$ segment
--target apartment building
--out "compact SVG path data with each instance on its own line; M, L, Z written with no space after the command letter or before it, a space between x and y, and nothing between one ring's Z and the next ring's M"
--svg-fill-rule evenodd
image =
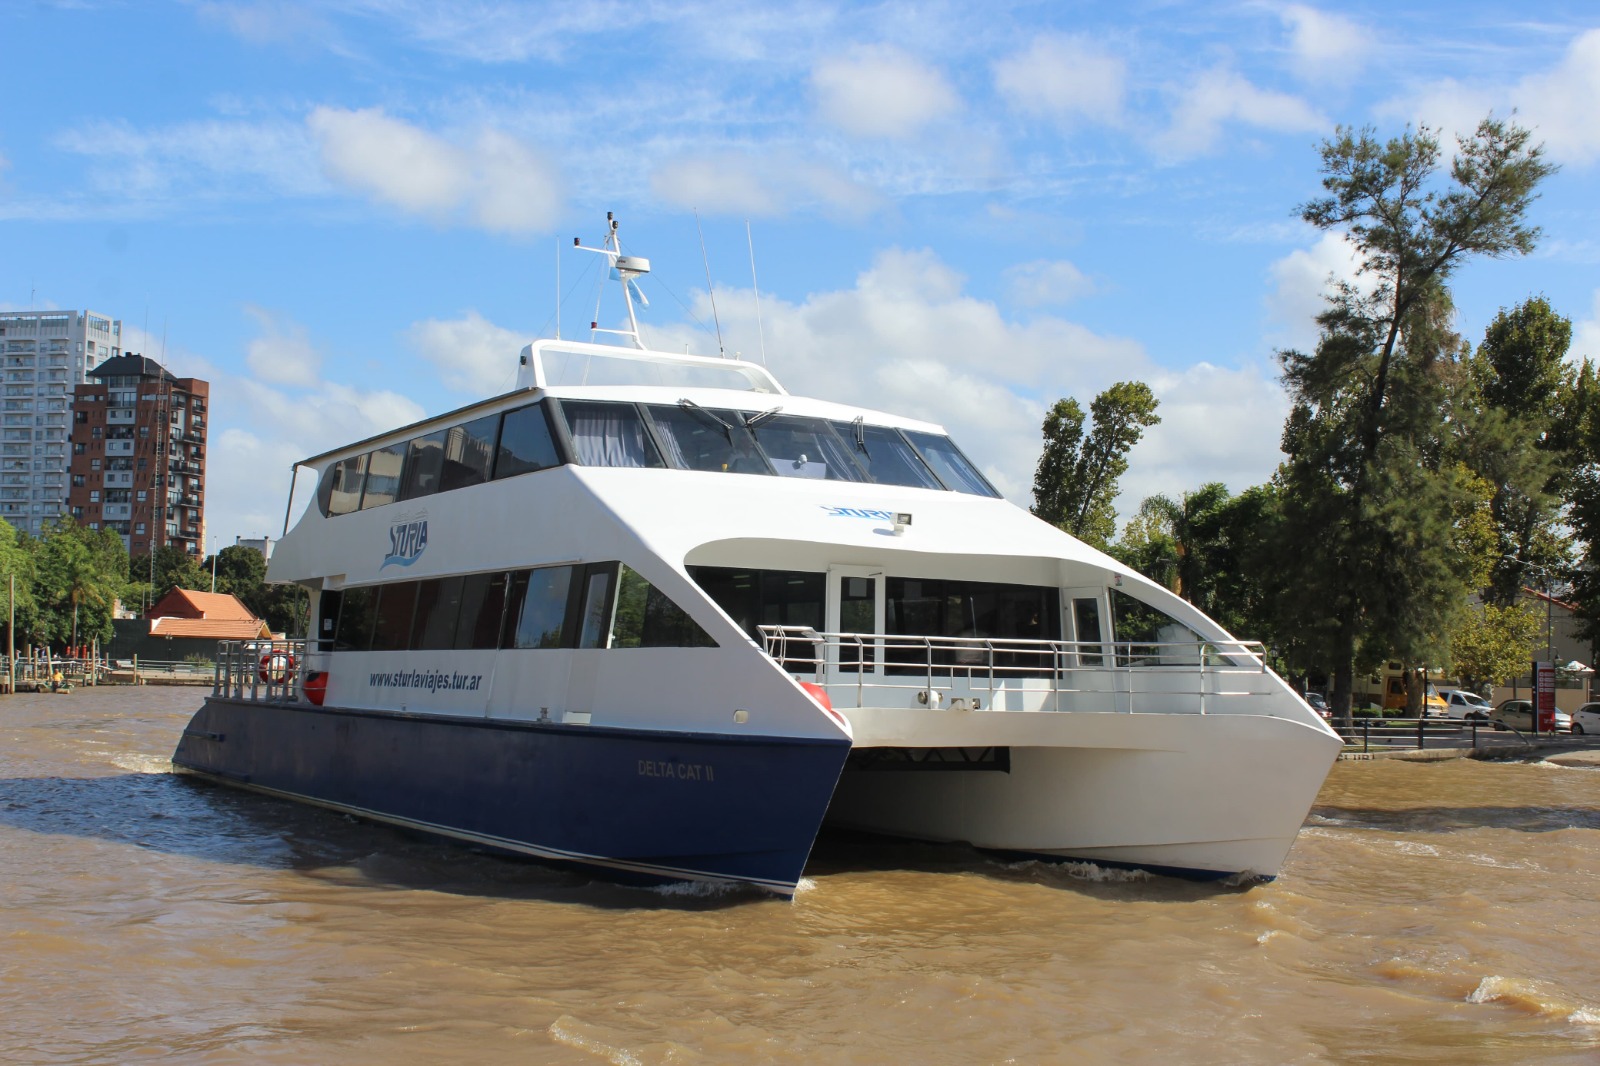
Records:
M0 517L34 536L67 508L70 412L75 386L86 381L87 368L121 355L122 322L92 311L0 311L0 403Z
M198 557L203 550L206 428L210 384L197 378L177 378L153 360L131 352L108 360L88 372L89 382L75 387L72 404L68 506L73 517L85 526L117 530L133 555L147 554L170 544Z

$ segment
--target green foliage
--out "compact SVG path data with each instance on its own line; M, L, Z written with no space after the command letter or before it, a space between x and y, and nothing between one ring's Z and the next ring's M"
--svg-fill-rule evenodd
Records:
M1465 611L1452 637L1453 669L1458 679L1469 689L1497 685L1526 672L1541 634L1544 621L1536 610L1524 604L1501 607L1491 603L1485 603L1480 607Z
M1455 269L1474 255L1503 256L1529 252L1539 232L1523 220L1538 183L1552 171L1524 129L1488 118L1462 142L1441 188L1438 142L1425 127L1380 143L1371 130L1342 129L1322 147L1323 186L1328 195L1302 205L1300 217L1319 228L1344 232L1359 255L1359 284L1337 284L1319 321L1321 336L1313 353L1279 353L1293 406L1284 432L1283 531L1290 543L1318 548L1284 556L1300 587L1329 617L1316 650L1334 671L1330 704L1348 714L1354 670L1391 656L1414 662L1443 659L1477 565L1456 548L1453 520L1472 508L1476 483L1451 459L1460 429L1443 415L1470 400L1464 346L1449 328L1453 309L1446 282Z
M6 597L6 615L0 615L0 625L8 625L11 607L10 600L13 578L15 582L15 620L16 632L10 635L17 645L27 645L26 635L37 629L39 611L34 591L36 572L31 539L21 534L7 522L0 518L0 594Z
M1076 400L1065 398L1053 405L1043 424L1044 449L1036 469L1033 514L1096 547L1106 549L1115 531L1115 504L1120 476L1127 470L1127 452L1141 439L1144 429L1161 422L1155 411L1159 403L1147 385L1139 382L1121 382L1100 393L1091 404L1092 428L1085 434L1085 415Z
M1563 502L1579 460L1584 426L1591 420L1596 391L1594 369L1588 363L1576 368L1564 361L1572 334L1570 320L1556 313L1542 297L1536 297L1509 311L1503 309L1488 327L1484 341L1467 365L1479 403L1472 412L1466 459L1493 488L1490 507L1496 539L1493 567L1485 585L1485 598L1499 606L1510 606L1532 575L1545 574L1564 567L1568 554L1567 539L1559 524Z
M88 643L92 640L109 641L113 633L112 618L114 606L128 579L128 558L119 535L109 529L91 530L63 517L47 526L42 537L33 544L35 570L34 593L40 609L33 633L38 638L74 646Z

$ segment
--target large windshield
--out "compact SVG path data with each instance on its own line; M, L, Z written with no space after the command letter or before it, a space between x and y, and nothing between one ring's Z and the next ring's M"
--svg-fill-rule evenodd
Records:
M832 423L835 429L853 449L853 458L865 471L869 481L880 484L937 489L943 487L915 451L897 431L888 427L868 425L860 420L853 423Z
M863 481L867 478L850 456L850 452L828 423L821 419L777 414L769 415L747 415L746 423L776 472L781 476L827 480Z
M917 448L923 457L946 486L957 491L996 498L1000 495L949 438L926 433L907 431L906 436Z
M738 413L727 410L709 410L685 401L677 407L653 406L648 408L664 452L670 464L678 468L701 471L768 474L772 472Z

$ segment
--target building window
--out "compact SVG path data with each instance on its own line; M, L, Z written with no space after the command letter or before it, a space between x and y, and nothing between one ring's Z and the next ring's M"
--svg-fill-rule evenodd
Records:
M146 531L146 526L144 522L140 522L135 524L135 533L143 535Z
M91 430L91 438L97 440L101 438L103 434L102 426L94 426Z
M138 490L137 495L137 502L145 502L147 499L147 490Z
M99 471L101 468L101 460L98 458L94 458L90 460L91 471Z
M78 424L87 424L88 420L88 412L83 410L74 412L74 421Z
M100 490L90 490L89 499L90 503L98 503L100 500Z

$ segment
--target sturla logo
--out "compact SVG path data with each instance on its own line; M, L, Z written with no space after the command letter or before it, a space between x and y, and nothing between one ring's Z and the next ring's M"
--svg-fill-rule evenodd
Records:
M426 550L428 539L428 525L426 511L402 516L389 528L389 548L380 569L392 565L411 566Z

